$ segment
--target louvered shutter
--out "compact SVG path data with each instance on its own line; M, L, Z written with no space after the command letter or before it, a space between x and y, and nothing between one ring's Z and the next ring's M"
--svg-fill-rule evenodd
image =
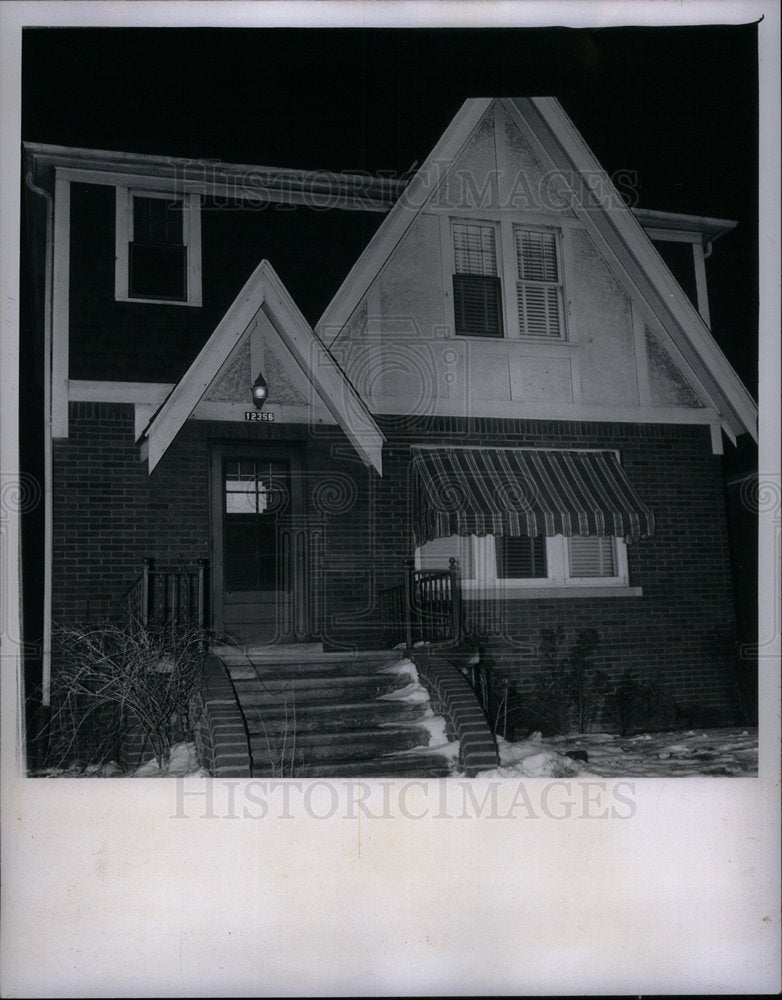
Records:
M492 225L455 223L453 228L455 271L453 282L455 321L455 330L458 335L467 336L503 337L501 297L501 283L497 273L496 240L495 229Z
M616 576L616 564L613 538L597 536L572 536L568 541L569 553L570 577L579 578L602 577L611 577Z
M561 314L561 290L555 233L515 228L517 263L517 294L520 334L526 336L560 338L563 334Z

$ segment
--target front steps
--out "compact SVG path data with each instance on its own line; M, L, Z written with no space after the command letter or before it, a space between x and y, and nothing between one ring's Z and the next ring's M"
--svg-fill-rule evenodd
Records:
M215 648L230 677L248 734L253 777L444 777L454 772L454 759L429 748L433 730L443 729L442 720L433 714L426 692L418 683L413 664L400 665L401 652L326 653L309 646Z

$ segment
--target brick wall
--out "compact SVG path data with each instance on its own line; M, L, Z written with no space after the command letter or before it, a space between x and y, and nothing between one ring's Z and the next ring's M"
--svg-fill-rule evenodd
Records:
M324 594L329 598L323 617L340 628L346 615L355 624L371 613L371 520L369 516L369 474L342 433L335 428L321 428L311 437L305 425L292 425L188 421L150 476L134 441L133 406L124 404L71 403L69 439L54 442L54 542L53 579L55 620L96 620L112 614L121 598L140 573L144 557L154 557L159 568L193 567L199 558L210 558L209 443L288 441L301 447L305 494L310 519L321 526L324 542Z
M707 427L433 418L418 421L380 420L387 437L383 479L364 467L340 431L268 424L188 422L151 477L133 441L133 408L122 404L71 403L71 437L55 445L54 618L96 618L106 613L138 574L145 555L172 567L209 556L209 440L299 440L302 452L308 512L323 533L321 636L328 647L377 647L380 628L377 594L383 588L399 582L402 562L413 553L409 446L414 443L500 444L526 446L619 448L622 464L635 488L656 514L657 537L627 547L631 585L643 588L643 596L511 600L481 643L498 667L523 684L539 667L537 652L541 629L562 626L571 639L580 628L596 628L601 636L596 662L617 677L628 666L639 672L650 671L677 692L677 700L726 708L733 698L730 682L712 650L716 639L735 624L720 459L712 455Z
M542 629L564 628L567 645L581 628L597 628L601 641L594 661L616 678L629 666L637 673L650 672L675 693L678 704L711 705L729 715L735 699L731 681L713 646L735 623L720 457L712 455L708 427L474 419L469 422L428 417L422 432L413 420L402 426L382 425L390 441L384 452L384 477L376 483L375 565L379 587L399 580L398 567L410 553L411 538L409 479L410 444L419 443L510 445L532 447L617 448L629 479L656 515L656 537L628 546L630 584L643 589L643 596L510 600L495 615L489 633L479 637L485 656L523 688L540 666L538 650ZM477 603L469 602L467 610L475 611Z

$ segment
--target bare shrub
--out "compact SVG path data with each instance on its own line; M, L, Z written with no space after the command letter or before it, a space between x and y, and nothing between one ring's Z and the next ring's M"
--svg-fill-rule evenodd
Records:
M131 731L140 731L150 743L160 768L167 761L173 739L192 739L192 705L204 656L202 631L189 624L145 625L133 620L124 626L111 623L66 625L57 628L54 638L57 665L52 677L52 711L47 736L46 766L57 767L73 764L99 764L116 757L123 738Z

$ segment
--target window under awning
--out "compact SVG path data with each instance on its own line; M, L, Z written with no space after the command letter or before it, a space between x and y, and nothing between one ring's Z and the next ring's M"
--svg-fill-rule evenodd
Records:
M633 540L654 535L654 515L637 494L613 451L491 448L423 448L413 448L413 511L415 544L419 546L434 539L454 535L569 536L576 535L611 535Z

